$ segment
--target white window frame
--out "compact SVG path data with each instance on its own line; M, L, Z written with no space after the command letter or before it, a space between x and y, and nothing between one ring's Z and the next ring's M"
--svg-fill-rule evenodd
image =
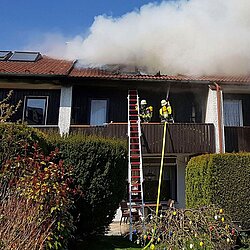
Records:
M237 102L239 105L239 125L226 125L225 119L226 119L225 113L224 114L224 122L225 126L241 126L239 127L243 126L243 115L242 104L242 100L240 99L225 99L224 102L224 106L226 102ZM225 112L225 106L223 107L224 111Z
M108 99L106 98L91 98L90 101L90 107L89 120L89 124L92 126L101 126L105 124L106 122L107 124L108 112ZM92 123L92 102L95 101L105 101L106 103L105 111L106 111L105 117L105 121L101 124L96 124Z
M28 99L45 99L46 101L45 106L44 123L45 124L41 124L37 125L38 126L42 126L47 125L47 118L48 104L49 96L34 96L28 95L24 97L23 115L22 120L24 122L26 122L25 118L25 114L27 106L27 103ZM32 124L27 124L30 125L36 126L36 125Z

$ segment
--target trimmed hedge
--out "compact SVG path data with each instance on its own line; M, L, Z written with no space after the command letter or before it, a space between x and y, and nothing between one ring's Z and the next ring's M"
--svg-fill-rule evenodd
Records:
M242 153L232 154L226 153L228 154L218 154L202 155L191 159L188 164L186 171L186 206L189 208L194 208L205 205L215 204L220 206L231 216L233 221L241 221L244 227L250 228L250 153Z
M40 131L37 129L28 126L23 124L7 123L0 123L0 166L2 165L3 161L5 161L11 158L23 153L23 148L27 145L32 145L36 142L46 155L49 151L50 146L49 145L46 138L45 134Z
M77 225L78 235L87 235L99 233L103 233L112 220L119 205L126 191L127 161L127 147L125 142L120 140L103 138L91 136L77 135L73 135L63 138L55 137L52 143L60 149L60 158L64 160L65 164L73 167L73 177L76 184L80 189L83 195L75 202L76 210L76 216L80 215Z

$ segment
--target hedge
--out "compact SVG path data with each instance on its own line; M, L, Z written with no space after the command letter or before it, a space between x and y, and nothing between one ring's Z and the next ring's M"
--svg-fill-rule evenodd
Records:
M36 142L46 155L49 151L50 146L49 145L47 141L46 136L42 132L37 129L21 124L9 123L0 123L0 142L1 140L0 147L0 166L2 165L3 161L5 161L22 153L23 148L27 145L32 145Z
M250 228L250 153L228 153L226 154L217 154L203 155L192 158L189 162L186 171L186 206L189 208L194 208L205 205L215 204L221 206L231 217L233 221L242 221L243 227Z
M88 235L98 233L103 233L107 227L112 221L120 202L124 196L126 189L127 163L127 149L126 142L115 139L108 139L91 136L77 135L73 135L68 137L62 138L57 137L53 139L53 143L60 149L60 158L64 160L65 164L73 167L73 177L76 184L80 188L83 195L75 202L76 210L76 216L80 215L77 225L78 235Z

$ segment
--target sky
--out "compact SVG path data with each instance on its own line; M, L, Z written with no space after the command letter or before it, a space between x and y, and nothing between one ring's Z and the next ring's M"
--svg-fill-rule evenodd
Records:
M22 50L44 39L51 34L55 35L59 35L64 37L70 39L80 34L84 36L88 34L88 30L94 21L94 18L99 15L105 15L115 17L121 16L128 12L135 10L152 1L148 0L0 0L1 11L0 18L0 28L1 32L0 39L0 50Z
M108 65L126 65L135 66L143 72L153 74L159 71L164 74L205 75L250 75L250 0L122 0L17 0L0 0L1 11L0 16L0 50L15 50L38 51L51 57L78 61L77 66L82 67L104 67Z

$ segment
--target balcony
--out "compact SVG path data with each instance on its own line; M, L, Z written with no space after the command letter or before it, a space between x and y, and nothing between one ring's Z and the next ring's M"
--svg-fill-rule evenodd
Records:
M166 144L166 153L215 153L215 143L214 128L213 124L207 124L176 123L167 125ZM164 125L160 123L143 123L142 126L142 150L143 154L161 154L162 148L162 142L164 127ZM99 136L120 138L127 139L127 123L113 123L103 126L75 125L71 125L70 132L74 134L99 135Z
M228 152L238 152L243 151L250 152L250 126L247 126L243 127L226 127L224 128L225 134L225 151Z

